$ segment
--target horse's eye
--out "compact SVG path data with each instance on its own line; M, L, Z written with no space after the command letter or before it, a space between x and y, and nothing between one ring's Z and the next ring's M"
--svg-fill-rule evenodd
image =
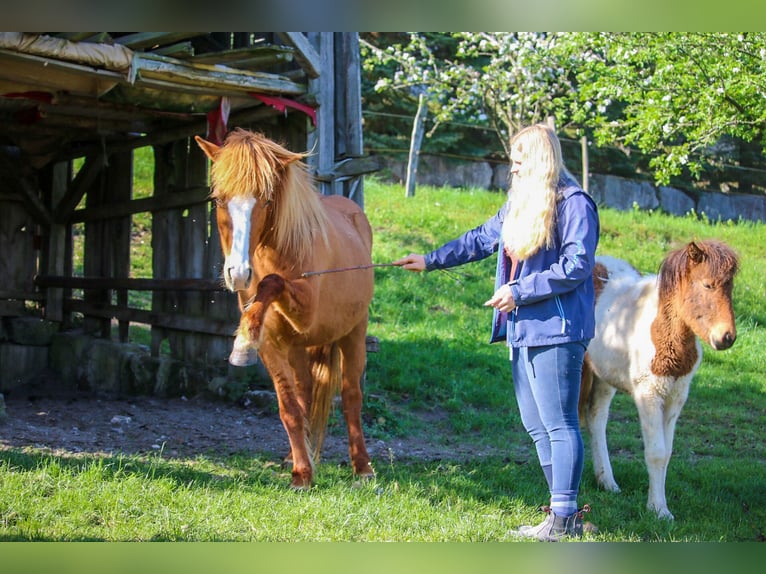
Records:
M705 282L703 282L703 287L708 290L712 290L713 289L713 285L709 283Z

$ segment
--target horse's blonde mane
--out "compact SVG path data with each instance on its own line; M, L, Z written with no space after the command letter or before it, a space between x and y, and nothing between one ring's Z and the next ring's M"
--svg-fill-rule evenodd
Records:
M292 152L262 135L241 129L236 129L228 135L224 144L218 151L211 169L212 198L225 202L234 197L253 196L261 205L272 201L274 217L271 232L276 250L284 256L299 262L305 261L311 252L316 241L321 240L328 246L328 235L329 221L306 165L303 161L305 154Z

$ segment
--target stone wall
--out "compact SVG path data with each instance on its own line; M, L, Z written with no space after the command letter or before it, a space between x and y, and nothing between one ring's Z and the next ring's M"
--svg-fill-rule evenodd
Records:
M133 395L176 396L193 396L204 392L230 399L238 399L252 386L261 386L269 380L262 365L245 368L235 368L224 365L193 365L165 356L153 357L145 345L127 344L98 338L78 330L59 332L59 324L34 317L0 317L0 393L11 393L21 385L44 383L46 379L55 378L57 390L64 393L85 390L107 396Z
M635 206L641 209L661 210L674 215L683 216L693 211L699 215L704 215L712 221L740 220L766 221L766 196L731 193L704 192L691 193L674 187L656 186L649 182L609 175L591 174L589 181L589 192L599 205L622 210L630 210ZM439 187L474 188L493 190L507 189L509 169L507 164L491 164L487 162L474 162L426 155L422 155L419 160L417 174L417 184ZM389 181L400 183L406 180L407 159L386 157L382 162L385 167L379 176Z

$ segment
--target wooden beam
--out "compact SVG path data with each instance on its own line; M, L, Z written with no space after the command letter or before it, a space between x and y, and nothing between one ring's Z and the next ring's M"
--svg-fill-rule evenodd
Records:
M158 57L151 54L136 53L133 62L136 73L135 86L156 87L187 92L194 91L201 93L227 95L254 92L274 93L284 95L299 95L305 93L305 86L286 79L280 75L255 72L223 66L216 66L201 64L192 65L184 61Z
M347 158L335 164L330 172L324 173L317 173L315 177L318 181L328 182L344 178L349 178L379 171L383 166L383 160L378 156L366 156L358 158Z
M87 316L146 324L164 328L203 333L222 336L233 336L238 323L206 317L199 317L177 314L149 311L112 305L104 305L90 304L77 300L65 300L65 310L69 312L77 312Z
M151 52L159 55L177 58L184 59L194 56L195 52L193 44L187 41L165 46L153 50Z
M115 43L121 44L134 50L142 50L153 47L171 44L197 36L206 34L202 32L138 32L113 39Z
M193 63L214 64L224 64L229 65L233 63L261 58L265 61L270 60L274 62L281 61L292 61L294 55L295 49L291 47L270 45L259 45L216 52L212 52L196 55L188 60Z
M6 174L6 181L9 181L11 187L17 190L18 197L24 204L27 210L34 220L39 224L48 225L53 221L53 217L50 211L40 199L36 189L33 189L29 179L22 176L16 166L14 166L10 158L5 155L0 153L0 167L4 167L0 174Z
M277 35L288 45L296 49L295 59L305 72L308 77L314 79L320 76L322 68L322 60L319 54L314 48L304 34L300 32L277 32Z
M71 184L65 195L58 204L54 208L54 216L53 218L55 222L64 223L68 221L72 213L103 168L107 160L103 153L97 153L87 157L84 164Z
M196 187L177 193L169 194L164 196L143 198L101 206L86 208L74 211L70 220L71 223L95 221L120 217L137 213L154 212L169 209L189 207L209 201L210 192L208 187Z
M72 289L123 289L139 291L225 291L226 289L221 280L217 279L184 278L174 279L130 278L104 277L71 277L48 275L37 275L34 279L34 284L41 288L47 288L58 287Z
M163 130L155 130L151 134L144 136L129 137L119 141L108 143L107 147L110 153L114 153L148 146L164 144L195 135L205 134L207 130L207 120L203 118L191 121L184 125ZM265 118L274 116L279 113L269 106L258 105L232 113L228 122L230 127L257 122ZM96 145L80 149L76 154L63 150L61 155L57 156L57 160L72 159L84 156L88 157L97 154L102 153L103 149L101 145Z
M41 293L36 293L23 291L11 290L0 290L0 300L18 300L23 301L27 300L34 301L45 301L45 296Z

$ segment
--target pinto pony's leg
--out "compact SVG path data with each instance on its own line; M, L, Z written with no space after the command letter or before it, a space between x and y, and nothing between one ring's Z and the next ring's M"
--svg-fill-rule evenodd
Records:
M595 476L598 484L606 490L619 493L620 489L615 480L609 457L606 433L610 404L616 392L615 388L593 374L592 384L586 409L585 421L590 435L592 456Z
M344 419L346 423L348 434L349 454L355 474L361 477L371 477L375 474L370 462L370 457L366 448L362 427L361 414L363 399L361 381L366 365L366 339L367 321L365 316L365 320L360 323L344 338L339 342L342 353L342 380L341 393Z
M688 393L681 392L666 400L656 396L636 396L635 398L641 424L644 447L645 460L649 477L649 489L647 501L647 508L655 512L659 518L673 520L673 514L669 511L666 498L666 478L669 462L672 452L675 427Z
M649 478L649 489L647 503L647 508L655 512L659 518L674 519L667 506L665 491L666 474L670 454L667 449L663 421L664 416L663 399L656 396L633 393L640 420L644 446L644 456Z

